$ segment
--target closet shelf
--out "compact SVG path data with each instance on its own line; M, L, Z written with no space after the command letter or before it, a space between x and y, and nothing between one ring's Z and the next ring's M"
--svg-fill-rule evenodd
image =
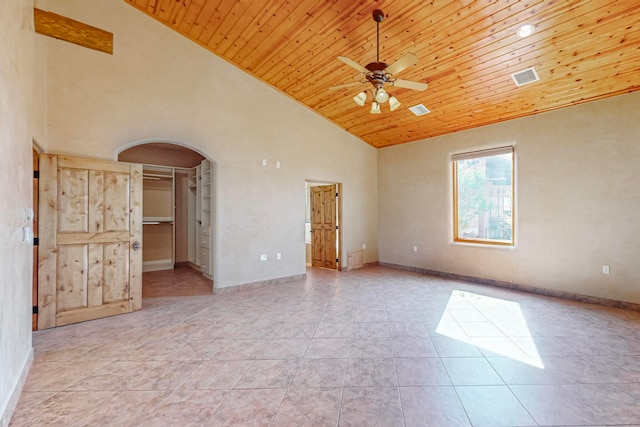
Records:
M173 217L143 217L143 224L147 223L171 223L174 221Z
M153 180L166 179L170 180L174 178L173 177L172 175L162 174L147 173L143 173L143 179L151 179Z

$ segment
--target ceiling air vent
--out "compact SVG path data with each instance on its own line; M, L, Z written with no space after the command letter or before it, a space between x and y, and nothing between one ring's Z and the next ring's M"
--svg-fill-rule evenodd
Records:
M416 116L420 116L425 114L430 113L430 110L426 108L423 104L419 104L409 108L409 110L415 114Z
M521 86L528 83L539 81L539 77L533 67L521 71L511 75L514 81L517 86Z

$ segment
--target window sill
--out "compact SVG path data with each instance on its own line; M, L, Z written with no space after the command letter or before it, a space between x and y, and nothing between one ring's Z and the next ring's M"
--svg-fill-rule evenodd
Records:
M507 249L516 249L516 243L497 243L478 241L470 241L455 240L450 243L457 246L474 247L486 248Z

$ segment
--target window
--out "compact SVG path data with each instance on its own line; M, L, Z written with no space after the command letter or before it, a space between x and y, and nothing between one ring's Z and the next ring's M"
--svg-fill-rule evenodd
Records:
M504 147L493 149L452 155L453 166L454 192L454 241L502 245L513 245L513 226L514 194L513 179L514 175L513 154L513 147Z

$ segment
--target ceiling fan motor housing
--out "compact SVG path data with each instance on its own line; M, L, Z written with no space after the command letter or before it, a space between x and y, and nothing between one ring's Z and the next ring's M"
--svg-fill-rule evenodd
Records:
M387 82L389 78L389 74L385 74L383 70L375 70L370 74L366 75L367 80L375 87L379 89Z
M389 65L383 62L374 62L367 64L365 67L366 69L373 73L377 71L381 71L385 70L388 66Z
M371 72L366 75L367 80L375 87L378 89L382 87L389 79L389 75L383 71L388 67L388 64L381 62L373 62L366 65L365 68Z

